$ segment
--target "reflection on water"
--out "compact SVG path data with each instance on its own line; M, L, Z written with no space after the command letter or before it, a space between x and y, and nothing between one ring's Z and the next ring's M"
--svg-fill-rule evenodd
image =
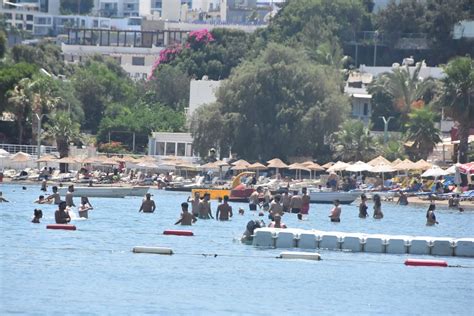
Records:
M24 192L20 186L2 185L3 194L12 202L0 204L0 310L2 314L15 312L48 314L57 313L132 314L154 313L165 314L190 314L229 313L266 315L270 313L313 314L456 314L473 315L474 269L438 268L416 268L403 266L406 255L391 255L321 251L322 261L283 260L275 259L282 249L259 249L236 242L244 230L248 220L256 218L255 213L249 212L245 204L234 203L234 217L230 222L206 221L200 220L192 227L195 237L163 236L163 229L180 228L173 225L180 213L180 204L188 197L185 193L153 191L158 210L153 214L138 213L141 198L133 197L122 199L90 199L95 208L89 212L89 219L75 219L76 231L45 230L46 224L54 222L55 205L41 205L44 216L40 225L30 223L35 206L32 202L40 194L39 187L30 187ZM310 216L304 221L298 221L295 215L285 215L283 221L290 227L351 232L466 237L474 237L474 212L459 213L451 210L437 210L438 227L425 226L425 209L418 207L401 207L390 204L383 204L384 219L379 221L368 218L359 220L357 205L342 206L341 223L329 223L328 216L331 205L311 205ZM134 254L130 250L135 246L159 246L172 248L176 255L169 256ZM472 259L450 257L445 259L451 264L474 266ZM238 207L247 209L243 217L235 213ZM215 213L216 201L211 204Z

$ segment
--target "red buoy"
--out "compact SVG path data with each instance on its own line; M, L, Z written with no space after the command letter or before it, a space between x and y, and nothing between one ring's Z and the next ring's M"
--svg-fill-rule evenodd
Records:
M433 260L413 259L408 259L405 261L405 265L410 266L433 266L444 267L448 267L448 263L446 261L440 260Z
M165 235L169 235L186 236L192 236L194 235L192 231L180 230L166 230L162 233Z
M48 229L53 229L70 230L76 230L76 226L75 225L67 224L50 224L45 227Z

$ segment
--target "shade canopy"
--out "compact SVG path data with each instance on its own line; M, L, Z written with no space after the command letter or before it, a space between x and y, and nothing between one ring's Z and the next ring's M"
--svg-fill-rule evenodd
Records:
M394 166L396 170L415 170L416 168L416 167L415 163L408 159L406 159L402 161Z
M31 160L32 156L26 153L20 151L10 156L10 160L14 162L26 162L30 160Z
M74 164L78 162L77 160L72 157L64 157L62 158L61 158L57 160L56 161L56 162L61 163L70 164Z
M214 162L210 162L200 166L203 169L219 169L223 166L225 166L228 164L222 161L216 161Z
M370 171L370 172L375 173L380 173L393 172L397 170L393 167L392 167L390 163L388 164L381 163L374 166L372 168Z
M148 161L144 161L137 164L140 167L152 169L156 169L159 168L158 164L156 162Z
M41 156L40 159L35 160L39 163L54 162L58 161L57 160L57 157L56 157L52 155L43 155L45 156Z
M456 173L456 169L461 165L459 164L453 164L452 166L447 169L446 168L446 172L448 172L448 174L454 174Z
M310 170L313 171L323 171L326 169L316 163L311 161L308 161L301 164L306 167Z
M256 170L254 171L260 170L264 170L269 169L266 166L258 162L257 162L253 164L252 164L249 166L248 167L249 170Z
M336 163L332 162L329 162L321 166L324 167L322 168L328 169L334 165Z
M379 156L375 158L368 162L368 164L374 167L374 166L379 165L383 165L381 164L387 165L391 165L391 162L382 156Z
M288 165L287 165L281 160L277 158L275 158L267 162L268 163L267 168L278 168L276 169L288 168Z
M472 162L468 163L459 165L459 170L461 173L468 174L474 174L474 162Z
M239 160L238 160L234 162L231 163L231 165L236 166L234 165L248 166L251 164L248 161L241 159Z
M432 164L422 159L421 159L414 164L414 169L419 170L427 170L431 168L432 166Z
M402 160L398 158L391 163L391 164L394 168L395 167L400 163L403 161L404 160Z
M420 176L425 177L434 177L445 176L449 174L446 170L444 170L438 166L437 165L433 165L430 169L427 170Z
M312 171L309 168L304 165L300 163L295 163L290 165L289 164L288 169L293 170L299 170Z
M10 153L7 151L3 149L0 149L0 156L10 156Z
M359 161L349 166L344 170L351 172L355 172L370 171L373 167L366 163L361 161Z
M327 169L328 172L333 172L342 171L346 170L346 169L349 165L350 164L340 161L339 161L334 164L334 165Z

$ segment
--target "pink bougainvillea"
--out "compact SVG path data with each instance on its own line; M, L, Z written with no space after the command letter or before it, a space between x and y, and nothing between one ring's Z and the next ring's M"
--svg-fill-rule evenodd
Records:
M206 29L203 29L190 32L187 40L184 47L188 49L198 49L203 46L215 40L212 34ZM176 56L180 54L183 49L183 45L179 44L177 45L171 46L160 51L159 57L155 61L152 67L152 71L148 77L148 80L153 80L155 71L159 66L160 64L164 64L168 63L176 58Z

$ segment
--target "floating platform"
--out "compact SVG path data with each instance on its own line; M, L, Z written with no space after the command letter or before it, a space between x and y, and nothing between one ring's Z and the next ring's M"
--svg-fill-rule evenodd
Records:
M253 245L259 247L282 248L319 249L324 249L357 252L401 254L431 255L444 256L474 257L474 238L457 238L441 237L419 236L395 235L370 234L358 233L336 232L330 232L314 230L290 229L268 228L255 229L253 241Z

